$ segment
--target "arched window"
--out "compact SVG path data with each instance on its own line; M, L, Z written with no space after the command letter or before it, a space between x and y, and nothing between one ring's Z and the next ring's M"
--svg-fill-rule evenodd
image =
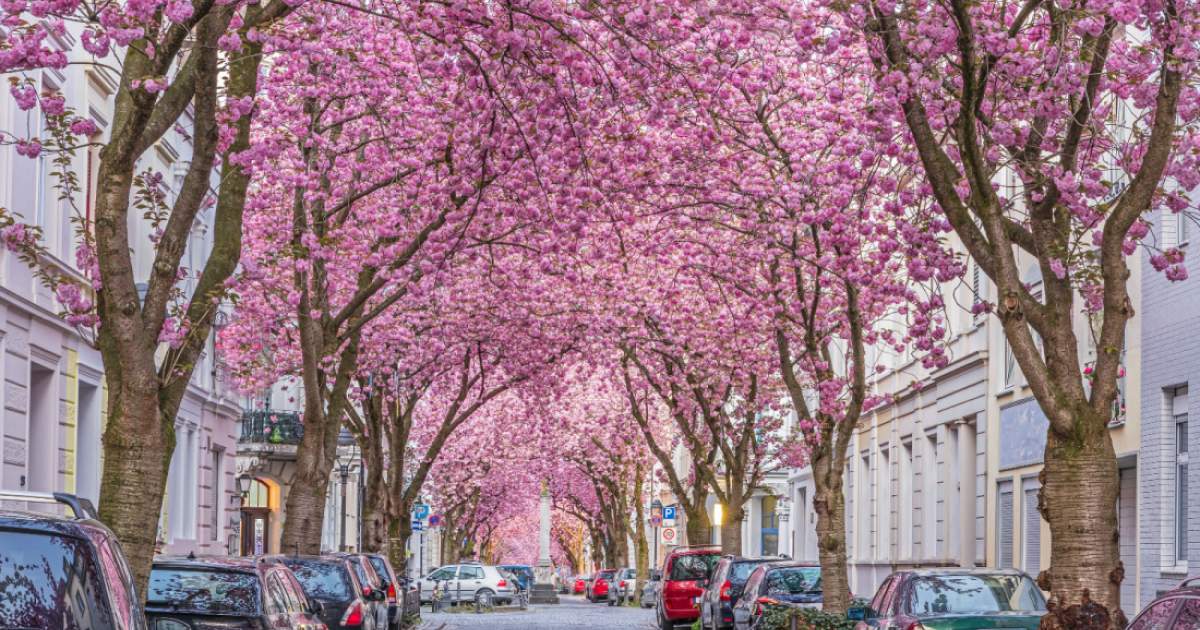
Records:
M762 519L760 528L763 556L773 556L778 555L779 551L778 539L779 531L778 498L772 495L760 498Z
M256 478L252 480L245 505L245 507L258 508L270 508L270 488L266 483Z

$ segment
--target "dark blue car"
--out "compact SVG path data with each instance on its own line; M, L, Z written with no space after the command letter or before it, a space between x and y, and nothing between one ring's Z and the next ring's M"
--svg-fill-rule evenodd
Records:
M499 565L499 568L514 574L517 578L520 588L527 591L530 590L534 582L534 572L532 567L527 565Z

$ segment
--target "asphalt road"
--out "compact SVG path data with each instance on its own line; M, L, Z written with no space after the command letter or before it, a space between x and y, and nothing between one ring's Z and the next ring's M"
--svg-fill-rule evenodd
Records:
M560 604L532 607L524 612L511 607L498 608L496 612L483 614L465 613L422 613L423 622L419 630L454 630L463 629L516 630L651 630L655 628L653 610L628 607L610 607L602 603L592 604L579 596L560 596Z

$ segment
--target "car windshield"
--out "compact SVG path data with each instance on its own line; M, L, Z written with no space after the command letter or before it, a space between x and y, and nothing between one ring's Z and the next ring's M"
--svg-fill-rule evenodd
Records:
M695 554L678 556L672 561L670 575L668 579L673 581L690 580L703 580L709 577L713 568L720 558L719 554Z
M615 571L601 571L598 575L598 579L608 580L612 579L615 575Z
M254 574L208 569L178 569L165 567L153 569L151 574L147 602L149 606L210 613L235 613L258 614L260 595L258 578Z
M333 601L347 601L351 599L351 589L347 574L341 562L332 563L328 562L297 560L285 561L285 563L294 573L304 590L306 595L312 598Z
M622 579L634 579L636 576L636 569L625 569L621 574Z
M1045 610L1045 602L1039 590L1029 577L1021 575L948 575L918 577L914 579L908 599L908 610L918 616L1007 612L1040 612Z
M56 535L8 531L0 531L0 580L0 627L31 628L58 628L69 630L94 628L98 630L113 628L104 592L86 542L80 539Z
M772 569L765 576L767 594L793 594L821 592L821 571L819 567L788 567Z

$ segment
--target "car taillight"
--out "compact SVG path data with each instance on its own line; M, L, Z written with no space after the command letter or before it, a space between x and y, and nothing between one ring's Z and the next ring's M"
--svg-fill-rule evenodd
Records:
M500 579L497 584L498 589L499 588L505 588L506 586L506 580L502 579Z
M754 613L755 617L763 613L764 606L773 605L779 605L780 603L778 600L768 597L763 596L756 599Z
M389 600L396 601L397 594L396 589L394 584L389 583L387 593Z
M903 630L925 630L925 628L919 621L914 619L910 621L907 625L900 625L899 627Z
M347 609L343 616L340 624L344 626L357 626L362 625L364 619L362 603L358 601L354 601Z
M731 581L726 580L721 587L719 593L720 600L725 601L730 601L731 599L730 593L731 587Z
M627 587L626 581L622 580L619 584L619 587L623 589Z

